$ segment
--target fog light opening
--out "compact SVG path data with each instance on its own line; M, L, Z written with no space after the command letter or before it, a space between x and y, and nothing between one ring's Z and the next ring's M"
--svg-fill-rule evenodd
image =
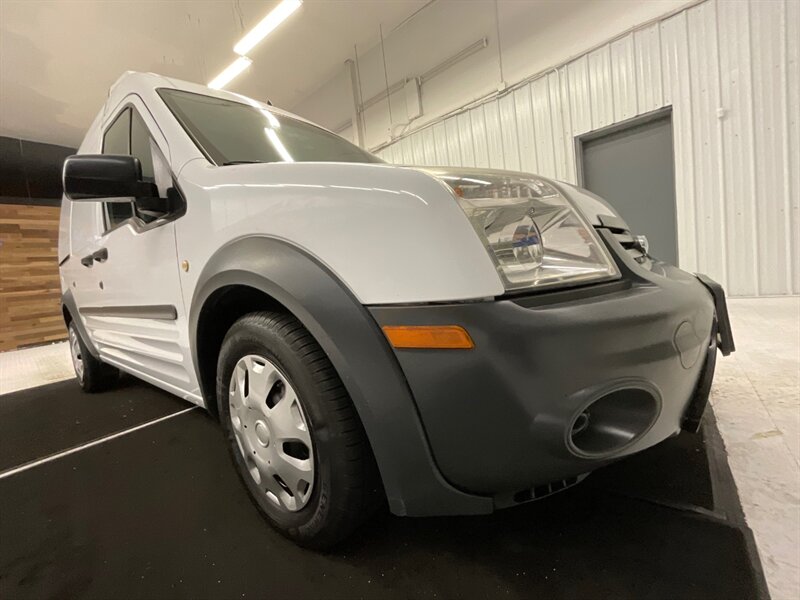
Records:
M584 411L578 415L573 424L572 429L572 434L573 438L586 430L589 425L589 414Z
M659 404L655 396L648 390L637 388L624 388L604 395L594 401L575 416L569 429L568 441L571 448L577 454L595 458L609 456L619 452L643 436L650 428L658 416Z

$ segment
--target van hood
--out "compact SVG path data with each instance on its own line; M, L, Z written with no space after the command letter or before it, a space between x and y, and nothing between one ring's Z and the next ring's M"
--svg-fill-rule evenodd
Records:
M450 189L441 179L419 169L376 163L266 163L214 167L203 161L192 161L179 174L179 183L190 199L188 210L207 215L208 223L202 228L211 237L198 237L193 229L184 231L185 219L176 220L179 244L192 244L199 256L209 255L228 241L255 235L285 240L317 260L337 276L363 304L447 302L493 298L505 292L489 254ZM195 274L190 270L185 277L192 278Z

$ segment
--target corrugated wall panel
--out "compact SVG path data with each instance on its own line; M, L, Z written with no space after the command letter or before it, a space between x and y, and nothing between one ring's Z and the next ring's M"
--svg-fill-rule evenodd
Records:
M436 157L434 137L432 128L426 128L420 132L422 139L423 146L424 164L429 165L436 165Z
M462 165L468 167L475 167L475 156L471 121L469 112L465 112L457 115L457 122L461 145L461 149Z
M383 149L379 154L382 159L390 163L396 163L400 161L395 160L395 155L394 157L396 145L393 145Z
M514 99L520 159L520 167L522 171L536 173L538 166L534 139L535 135L533 124L533 118L531 106L531 94L530 83L516 90L513 94Z
M475 153L475 165L481 167L490 167L489 159L487 138L484 106L479 106L470 112L471 124L473 135L473 141Z
M800 295L800 232L800 183L800 2L787 2L787 32L786 36L788 64L787 73L787 102L788 122L787 159L788 195L791 213L790 230L792 245L792 292Z
M688 108L691 104L690 63L688 43L687 13L683 12L661 23L662 54L665 58L665 67L662 71L664 79L664 87L673 108L673 140L675 156L675 175L679 265L688 270L697 270L697 232L694 207L695 193L695 170L692 116Z
M411 164L426 164L422 132L410 137L413 161Z
M447 136L444 122L440 121L431 128L433 132L434 138L436 158L436 164L439 166L449 165L447 140Z
M786 29L782 24L785 12L785 3L761 2L757 10L751 10L750 18L752 33L753 63L753 92L755 113L760 121L755 131L756 177L760 184L757 191L758 257L771 268L759 268L759 288L762 294L775 294L786 293L789 272L785 265L790 252L786 229L788 216L786 206L784 170L786 166L784 137L787 130L787 115L784 108L786 94L785 67Z
M600 129L613 123L614 119L613 81L611 74L611 61L610 46L605 46L588 54L589 82L589 97L592 129Z
M756 196L753 145L753 108L748 6L746 2L721 2L718 8L721 88L722 92L721 102L726 111L722 123L725 181L725 198L727 205L728 217L725 229L728 240L728 271L736 282L741 295L758 295L758 273L757 262L752 258L758 255L758 241L756 226L755 204L752 199ZM737 273L748 276L736 277Z
M405 164L402 148L402 141L392 145L394 146L393 162L396 164Z
M564 149L566 173L563 179L571 183L577 183L577 174L575 154L575 147L573 134L574 128L574 119L571 106L570 93L570 78L568 66L563 66L558 70L560 82L559 88L560 104L562 112L562 142L564 145Z
M753 138L753 115L751 62L748 25L748 4L743 2L721 2L718 7L721 89L721 104L727 112L722 119L726 200L728 216L725 229L728 242L728 260L729 286L738 290L741 295L758 295L758 275L757 262L753 259L757 254L757 239L755 207L753 200L756 196L754 171Z
M637 88L637 97L638 111L645 113L654 110L663 106L662 84L660 30L659 24L655 23L641 30L634 32L634 59L636 71L635 79Z
M414 163L412 140L411 138L406 138L400 141L400 145L402 164L410 165Z
M568 95L572 119L572 134L576 136L592 130L591 101L590 103L589 88L588 61L587 56L583 56L568 64Z
M516 117L514 95L510 94L500 98L499 103L501 127L501 133L503 141L503 152L506 169L515 170L520 170L520 157L517 133L517 124Z
M639 114L637 108L636 68L635 61L636 55L634 47L634 40L632 35L628 35L610 44L612 78L614 121L622 121L633 117Z
M499 106L497 101L492 101L484 104L485 121L488 146L489 167L501 169L506 167L503 152L503 135L501 130Z
M534 133L537 161L537 173L547 177L557 177L550 105L549 80L546 76L531 82Z
M448 165L452 166L463 165L464 163L461 156L461 144L459 136L459 130L456 117L451 117L444 121L447 139L448 157Z
M727 287L726 247L723 190L721 186L722 164L721 131L717 111L719 106L718 55L716 35L716 13L714 3L707 2L688 10L688 32L691 67L690 73L691 107L694 154L694 168L697 175L695 182L695 228L698 244L697 268L700 272L712 274L722 285ZM708 251L711 247L719 251Z
M685 270L705 272L727 286L729 294L742 296L800 293L800 1L782 0L733 2L709 0L626 35L483 104L411 134L381 151L387 161L429 164L476 165L534 172L572 182L576 182L575 137L668 105L672 108L675 163L679 263Z
M560 180L569 180L572 173L572 166L568 157L572 154L568 152L566 140L571 138L565 119L565 114L569 112L568 103L562 102L562 74L566 71L562 69L548 74L548 98L550 114L550 125L552 133L553 156L555 164L554 177Z

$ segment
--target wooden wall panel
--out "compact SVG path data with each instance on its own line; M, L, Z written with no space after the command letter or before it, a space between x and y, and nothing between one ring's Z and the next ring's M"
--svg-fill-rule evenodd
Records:
M60 340L66 337L60 306L60 286L57 259L57 248L59 217L59 207L10 204L0 204L0 351L8 350Z

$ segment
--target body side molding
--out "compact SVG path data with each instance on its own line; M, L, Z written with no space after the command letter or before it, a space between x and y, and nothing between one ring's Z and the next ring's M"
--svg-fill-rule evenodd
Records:
M171 320L177 320L177 308L173 305L141 305L137 306L97 306L81 307L80 314L84 316L96 316L113 317L136 318Z

